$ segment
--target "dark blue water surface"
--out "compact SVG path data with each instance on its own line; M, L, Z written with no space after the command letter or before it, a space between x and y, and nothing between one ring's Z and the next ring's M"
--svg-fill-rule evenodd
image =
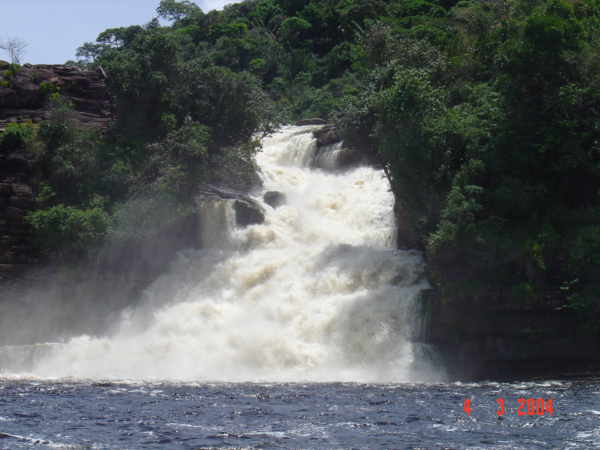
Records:
M0 449L35 448L141 449L146 448L222 449L226 448L287 449L468 449L565 449L600 448L600 401L598 397L599 381L586 381L506 384L488 383L466 384L304 384L298 383L268 384L254 383L232 384L219 383L185 384L138 382L81 382L2 379L0 383ZM552 400L553 414L535 415L517 415L518 398ZM501 419L497 414L497 398L504 398L505 412ZM470 416L463 411L463 404L468 397L472 406Z

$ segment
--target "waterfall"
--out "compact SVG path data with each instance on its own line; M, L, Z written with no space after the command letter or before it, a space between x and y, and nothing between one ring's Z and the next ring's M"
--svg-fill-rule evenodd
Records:
M50 343L46 344L20 345L0 347L0 373L12 373L29 372L38 361L46 357L51 356L57 352L61 348L61 344Z
M183 252L170 271L148 287L143 304L123 311L113 333L104 337L81 336L74 338L35 364L30 373L38 377L115 378L138 378L171 380L280 381L417 381L423 379L423 364L415 364L415 347L411 342L419 323L416 305L421 291L429 287L424 276L424 263L418 251L396 251L396 229L392 208L394 199L383 173L370 167L359 167L339 175L312 167L316 146L311 127L287 127L263 140L263 149L257 156L265 191L279 191L287 194L287 204L274 209L264 203L265 223L235 229L229 201L200 203L202 249Z
M204 201L196 200L199 217L199 228L200 244L205 248L223 248L228 246L234 231L235 225L235 213L230 200L216 200Z
M342 150L343 142L340 142L328 145L321 148L319 152L314 159L313 166L322 169L331 171L336 169L338 165L338 161L340 152Z

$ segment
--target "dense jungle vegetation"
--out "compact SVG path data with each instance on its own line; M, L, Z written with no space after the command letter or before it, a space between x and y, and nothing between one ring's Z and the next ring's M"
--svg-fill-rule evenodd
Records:
M200 184L213 179L240 188L252 184L257 133L269 132L278 123L312 116L333 119L340 127L347 146L366 150L380 160L410 220L414 235L431 256L442 251L487 255L491 274L513 284L514 300L540 301L557 252L566 256L568 268L558 288L568 291L569 306L583 316L589 331L597 331L595 318L600 300L600 0L392 0L249 0L206 13L190 1L162 0L156 14L170 24L162 27L157 18L147 24L107 30L78 50L80 67L103 66L117 115L111 130L101 141L96 133L73 131L68 122L68 105L58 103L55 123L38 127L16 125L4 134L0 145L6 149L26 146L43 160L43 182L38 197L40 208L28 216L43 248L64 258L81 258L153 233L193 208L193 194Z

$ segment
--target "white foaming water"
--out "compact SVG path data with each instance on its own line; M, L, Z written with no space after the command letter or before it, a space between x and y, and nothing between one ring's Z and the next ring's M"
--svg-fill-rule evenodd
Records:
M321 148L321 150L314 159L313 165L318 168L321 168L327 170L336 170L338 163L339 154L342 149L343 142L339 142L337 143L331 144Z
M230 201L224 200L215 200L211 201L196 201L198 211L201 218L199 234L201 246L205 248L227 248L231 243L235 225L235 214Z
M395 222L392 212L393 196L381 171L363 167L338 175L308 168L316 150L311 127L285 127L282 131L264 140L262 152L256 157L263 175L265 190L277 190L287 194L287 204L276 209L264 205L266 216L264 224L231 230L229 245L222 245L232 220L227 202L212 202L199 206L204 227L201 231L203 238L217 243L201 250L184 252L169 274L162 276L147 290L147 300L142 306L124 311L113 335L101 338L82 336L74 339L38 363L32 372L42 377L111 378L144 378L174 380L281 381L419 381L422 375L416 372L410 338L416 331L416 296L428 286L423 276L424 264L417 252L395 252Z

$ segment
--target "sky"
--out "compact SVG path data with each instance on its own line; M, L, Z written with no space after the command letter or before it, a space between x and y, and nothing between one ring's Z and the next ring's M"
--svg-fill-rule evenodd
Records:
M75 60L75 50L85 42L95 41L98 35L108 28L145 24L157 16L156 9L161 0L0 0L0 38L20 37L28 43L27 51L21 59L21 63L44 64L60 64L70 60ZM198 0L194 2L205 12L214 9L221 9L226 4L235 3L235 0ZM8 54L0 49L0 59L10 61Z

